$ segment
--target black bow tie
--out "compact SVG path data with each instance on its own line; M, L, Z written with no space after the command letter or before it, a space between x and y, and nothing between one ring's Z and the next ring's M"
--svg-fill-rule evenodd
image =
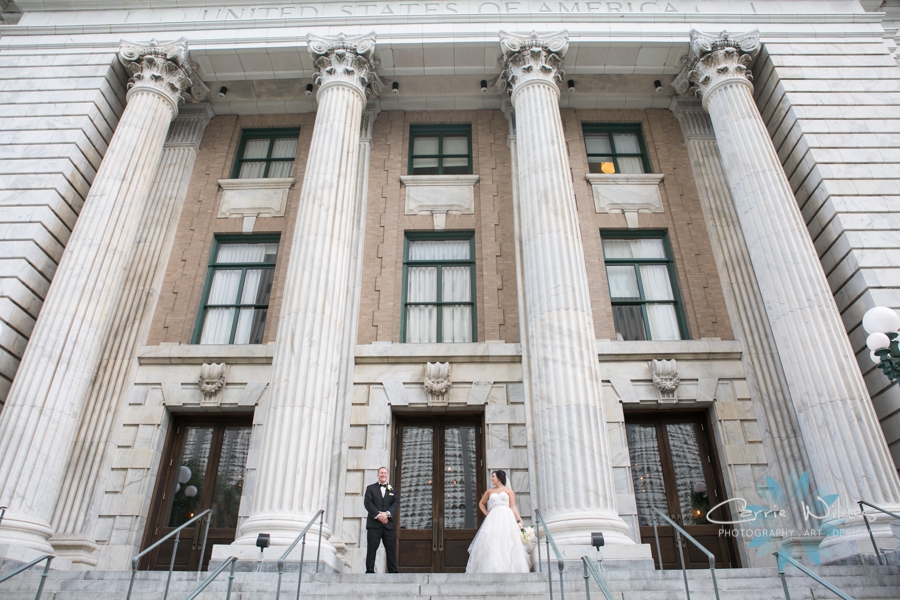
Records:
M384 489L386 488L386 485L380 485L381 488Z

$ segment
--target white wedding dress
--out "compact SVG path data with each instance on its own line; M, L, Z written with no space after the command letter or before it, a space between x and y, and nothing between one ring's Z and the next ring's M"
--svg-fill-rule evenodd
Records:
M490 495L487 505L489 511L468 550L470 555L465 573L526 573L530 571L527 555L521 537L521 533L512 510L509 505L509 496L505 491Z

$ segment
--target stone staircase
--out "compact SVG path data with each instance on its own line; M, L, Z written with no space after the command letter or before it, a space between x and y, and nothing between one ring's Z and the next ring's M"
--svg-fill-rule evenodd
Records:
M301 597L359 600L409 600L413 599L468 600L483 598L538 600L549 598L546 574L533 573L525 575L405 574L393 575L337 574L304 574ZM131 572L53 571L47 580L42 598L46 600L124 600ZM900 600L900 566L840 566L814 568L816 572L857 600ZM602 573L616 600L684 600L685 596L681 571L616 570ZM754 568L717 571L721 600L785 600L776 569ZM273 573L238 572L235 577L231 598L235 600L269 600L275 598L277 575ZM33 600L41 571L28 571L0 585L0 600ZM837 596L800 573L789 573L788 584L792 600L820 600ZM162 572L140 572L135 580L133 600L160 600L167 575ZM709 570L688 571L692 600L713 600L715 596ZM572 564L565 573L565 599L586 600L582 568ZM196 573L174 572L168 598L174 600L184 599L197 586ZM227 570L199 598L206 600L226 600ZM293 600L296 596L297 574L284 574L281 600ZM591 581L591 599L603 600L600 589ZM554 598L561 600L558 577L554 576Z

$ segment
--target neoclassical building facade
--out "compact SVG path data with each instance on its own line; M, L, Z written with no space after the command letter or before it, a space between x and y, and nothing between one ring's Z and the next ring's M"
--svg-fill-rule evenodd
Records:
M900 307L900 73L896 55L898 2L833 1L454 2L289 2L158 0L141 9L126 1L19 0L6 6L0 31L0 392L0 557L20 560L50 551L71 569L127 569L134 554L204 511L173 559L184 570L232 556L256 560L258 534L271 535L273 561L322 510L322 558L334 571L363 571L366 551L364 489L386 465L401 496L396 545L401 571L461 571L481 517L476 505L494 469L505 469L526 522L541 517L569 561L589 553L592 531L605 534L604 559L649 567L679 564L669 517L705 545L721 568L770 565L778 547L828 563L872 562L874 553L857 501L900 512L900 394L871 362L860 318L873 305ZM890 518L870 519L879 546L893 547ZM163 545L144 566L168 568L173 548Z

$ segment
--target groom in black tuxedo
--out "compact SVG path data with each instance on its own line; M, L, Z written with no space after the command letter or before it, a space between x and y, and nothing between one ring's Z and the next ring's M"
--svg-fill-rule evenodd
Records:
M383 541L386 553L388 573L398 573L395 552L395 523L394 518L399 508L399 493L388 482L389 473L387 467L380 467L377 474L378 482L370 485L365 490L364 503L367 513L367 542L366 573L375 573L375 560L378 547Z

